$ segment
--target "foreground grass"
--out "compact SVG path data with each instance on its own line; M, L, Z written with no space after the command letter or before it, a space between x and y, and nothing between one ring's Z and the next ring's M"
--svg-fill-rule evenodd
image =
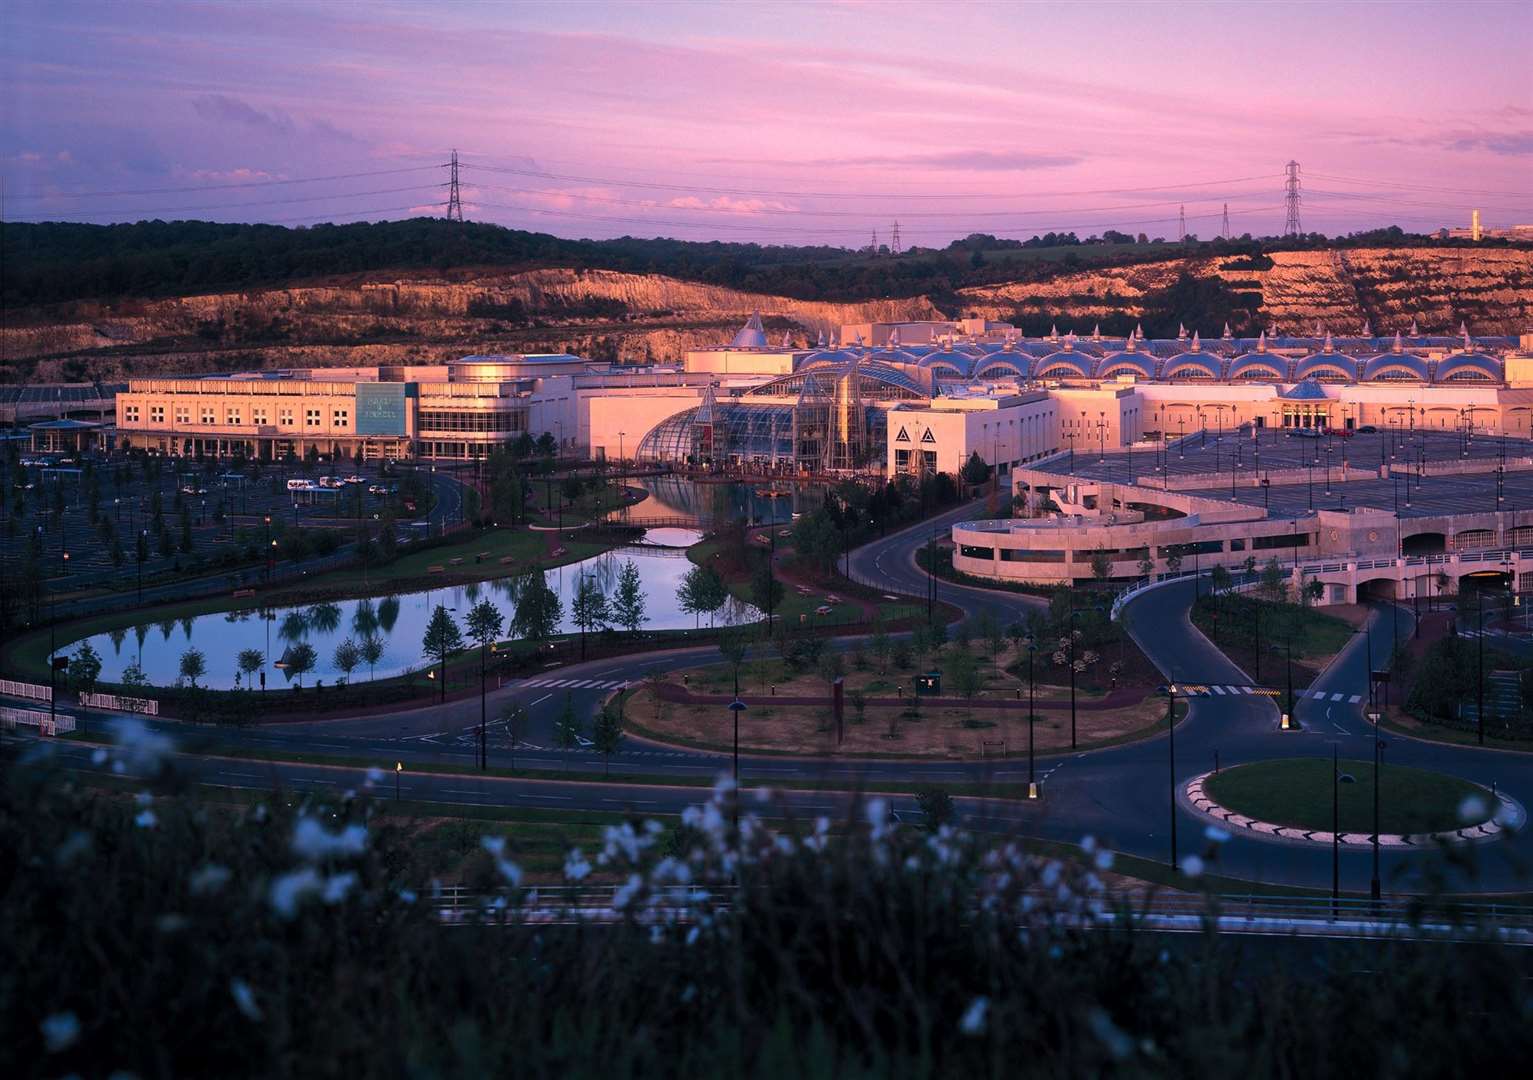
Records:
M1255 763L1225 769L1204 783L1208 797L1242 814L1260 820L1307 829L1330 830L1332 826L1332 767L1330 758L1299 758ZM1385 833L1414 834L1449 830L1484 821L1490 811L1490 795L1485 789L1452 776L1386 763L1380 769L1380 831ZM1341 832L1373 833L1373 761L1343 759L1338 767L1342 774L1352 776L1353 782L1336 784ZM1479 797L1487 810L1475 820L1461 820L1459 805L1467 798Z
M1215 930L1169 938L1134 928L1133 900L1101 879L1111 860L1054 860L1005 845L849 816L828 844L817 834L731 828L729 805L671 826L618 825L567 863L577 877L588 864L625 883L614 922L598 932L520 914L532 900L521 862L546 859L542 831L525 842L506 824L395 818L376 799L264 798L246 807L219 811L163 773L138 798L87 789L58 776L6 768L0 779L0 892L7 914L7 963L0 993L8 1024L0 1062L7 1075L414 1075L876 1077L1024 1075L1045 1076L1314 1076L1491 1074L1533 1054L1528 958L1489 940L1450 948L1386 941L1253 950ZM439 920L431 867L444 865L493 881L500 899L449 930ZM707 896L676 918L678 880Z

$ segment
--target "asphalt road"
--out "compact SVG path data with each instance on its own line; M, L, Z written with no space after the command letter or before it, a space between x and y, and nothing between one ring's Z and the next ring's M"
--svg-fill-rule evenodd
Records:
M1306 698L1296 709L1303 731L1281 732L1273 698L1247 694L1195 697L1175 734L1175 758L1165 736L1096 751L1038 756L1044 798L1034 803L968 798L957 800L960 822L974 828L1075 843L1088 834L1119 851L1159 860L1171 860L1171 820L1176 819L1178 856L1208 851L1203 819L1173 799L1173 790L1215 765L1282 757L1329 756L1335 743L1345 758L1371 759L1371 731L1354 698L1366 695L1367 646L1361 634L1315 684L1326 699ZM485 805L514 805L669 813L700 800L699 789L623 782L623 775L706 778L730 771L729 756L657 746L632 737L611 760L611 784L560 781L560 769L590 772L603 764L591 753L550 750L552 726L568 694L577 711L589 716L621 681L640 681L649 670L672 670L717 660L716 649L700 648L607 659L557 669L548 676L600 685L562 689L511 682L488 695L491 719L508 700L526 704L532 721L515 763L548 777L529 780L476 776L473 767L480 702L475 698L381 715L275 726L218 736L274 759L299 751L405 763L401 794L407 798ZM1129 631L1170 682L1238 686L1252 681L1189 624L1190 578L1143 592L1124 607ZM1026 782L1026 759L982 762L816 759L745 755L741 773L746 787L793 780L827 780L850 789L865 781L909 783ZM1386 760L1448 772L1508 793L1526 807L1533 803L1533 756L1387 737ZM1330 847L1236 835L1220 847L1216 871L1258 882L1328 888L1332 880ZM239 787L337 790L361 787L365 773L357 768L210 759L195 763L209 781ZM853 575L887 582L891 592L924 594L924 575L914 567L913 554L932 532L976 511L965 507L867 546L852 555ZM1473 847L1479 877L1461 888L1498 892L1529 889L1520 865L1533 862L1533 831ZM937 595L972 615L987 609L1008 622L1041 600L940 582ZM777 797L796 814L844 813L851 797L818 792L788 792ZM1422 853L1384 850L1381 862L1385 890L1408 887ZM1365 848L1342 848L1341 888L1366 892L1371 874L1371 853ZM491 761L509 765L510 746L504 731L491 727ZM413 772L409 766L427 761L460 766L456 776ZM1375 654L1382 657L1393 615L1374 621ZM915 812L913 799L895 796L891 805L901 814ZM1401 611L1401 634L1409 633L1409 612ZM1270 685L1280 685L1280 672L1264 672Z

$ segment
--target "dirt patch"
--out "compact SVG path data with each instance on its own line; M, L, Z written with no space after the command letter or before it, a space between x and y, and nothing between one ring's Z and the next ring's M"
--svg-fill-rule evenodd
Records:
M740 747L745 750L804 755L886 755L972 759L985 756L1026 754L1028 733L1024 700L1015 708L971 708L923 704L868 705L860 716L849 704L845 710L844 738L838 743L830 705L775 704L751 705L740 716ZM733 720L727 706L659 701L649 689L642 689L628 699L626 713L648 735L665 741L722 748L733 746ZM1133 737L1164 718L1164 699L1152 696L1118 709L1077 711L1077 741L1081 747ZM1064 749L1070 745L1070 717L1067 709L1039 713L1033 730L1037 751Z

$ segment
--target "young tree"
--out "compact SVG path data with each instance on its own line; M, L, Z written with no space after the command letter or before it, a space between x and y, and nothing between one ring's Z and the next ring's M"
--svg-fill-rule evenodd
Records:
M821 679L826 683L828 688L833 688L835 681L844 676L844 664L840 653L828 652L819 658L817 666L817 671Z
M102 668L102 658L89 642L85 641L77 647L70 661L69 675L78 694L94 694Z
M989 609L981 612L977 620L977 629L986 646L989 655L993 662L997 654L1004 648L1005 640L1005 634L998 618Z
M300 642L287 649L286 670L289 676L297 678L298 688L302 689L302 679L305 674L313 670L317 662L317 653L313 646L306 642Z
M255 675L263 667L265 660L264 654L261 650L250 648L239 651L236 658L237 668L245 677L247 688L253 688L255 684Z
M423 637L423 653L433 659L441 669L440 701L445 704L446 674L446 658L463 647L463 638L460 629L444 605L439 604L433 612Z
M506 731L511 753L511 768L515 770L515 751L526 731L528 716L525 706L517 702L508 702L501 710L499 718Z
M481 707L480 744L481 768L487 768L486 694L487 672L487 650L498 638L504 626L504 618L496 606L487 599L479 601L468 613L466 623L469 638L480 646L481 674Z
M748 641L746 632L738 628L726 628L720 633L718 648L720 653L731 668L734 679L735 694L738 694L740 671L747 653Z
M961 476L964 482L971 486L976 486L985 482L990 476L991 472L990 467L976 449L970 456L961 469Z
M646 596L643 590L640 573L635 563L629 558L619 572L615 594L611 606L612 621L631 633L639 631L647 620L646 607Z
M679 605L682 611L695 614L695 624L703 613L710 613L710 620L715 612L723 606L728 594L723 581L709 566L694 566L685 576L678 590Z
M1154 563L1147 553L1138 563L1138 569L1141 576L1149 581L1154 571Z
M1217 565L1212 568L1210 575L1212 588L1215 593L1222 593L1228 590L1232 584L1232 576L1224 566Z
M1270 558L1263 567L1261 574L1261 587L1268 596L1274 602L1281 598L1284 590L1284 583L1285 575L1276 557Z
M1317 603L1323 598L1325 590L1324 584L1318 578L1311 578L1307 582L1304 588L1305 600L1310 603Z
M532 571L522 579L516 591L516 608L511 623L512 636L537 644L546 642L554 635L563 616L562 602L556 592L547 585L543 571Z
M369 633L362 638L358 646L361 659L369 666L369 682L375 678L375 665L382 657L384 648L382 639L374 633Z
M768 616L768 632L770 632L774 614L780 604L784 594L784 587L773 571L769 554L757 561L751 577L751 602Z
M1165 561L1168 574L1174 575L1180 572L1183 557L1180 545L1170 547L1165 557Z
M1089 563L1093 577L1099 585L1105 585L1111 580L1112 560L1110 554L1100 546L1091 554Z
M869 647L877 663L880 675L886 674L893 649L892 640L880 615L875 614L874 628L869 643Z
M151 684L139 663L134 659L124 670L119 680L121 685L129 689L141 690L146 688Z
M867 705L867 696L861 689L854 689L847 694L847 698L854 711L854 723L861 725L865 720L865 712Z
M604 704L596 717L592 733L593 747L604 756L604 775L610 775L610 756L620 748L624 731L624 722L620 713L609 704Z
M578 746L582 732L582 727L575 711L571 694L567 692L564 706L556 722L554 730L554 744L565 753L564 765L567 771L569 752Z
M203 677L206 671L205 657L201 651L194 648L188 648L180 657L179 668L180 676L188 681L193 688L197 688L197 679Z
M572 602L572 620L581 632L581 659L586 657L586 634L606 627L610 619L606 597L593 575L583 574L579 579Z
M348 683L351 674L361 662L360 648L352 638L348 637L336 645L332 658L332 665L343 674L344 680Z

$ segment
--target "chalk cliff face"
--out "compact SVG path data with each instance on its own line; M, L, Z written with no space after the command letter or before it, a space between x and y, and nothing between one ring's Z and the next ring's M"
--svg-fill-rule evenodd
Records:
M945 317L926 296L861 303L823 303L750 293L666 277L596 270L546 269L516 273L454 271L438 275L371 276L321 285L147 300L71 304L11 314L0 334L0 377L8 381L77 379L257 368L441 361L474 352L567 351L596 358L679 361L687 350L725 342L751 312L762 312L774 341L785 331L800 348L844 323ZM1308 331L1317 321L1340 333L1357 329L1366 318L1381 333L1418 320L1423 329L1446 330L1465 320L1476 333L1524 333L1533 321L1533 251L1502 249L1382 249L1280 253L1258 260L1200 257L1066 273L1044 282L1015 282L964 289L959 293L963 313L1001 319L1032 313L1082 321L1120 313L1141 315L1148 296L1173 284L1182 273L1221 279L1237 292L1260 295L1260 324Z
M1042 283L1007 283L959 290L966 310L985 317L1003 320L1019 313L1089 319L1120 313L1141 316L1148 295L1172 285L1183 271L1196 277L1219 278L1236 291L1260 294L1258 318L1262 325L1309 332L1318 321L1336 332L1356 331L1366 319L1377 332L1407 327L1413 318L1423 327L1446 332L1465 322L1478 334L1526 332L1533 319L1533 250L1450 248L1446 249L1378 248L1341 251L1276 252L1255 263L1245 258L1190 258L1066 274Z
M677 361L690 349L726 342L753 311L763 313L774 341L786 331L800 348L845 323L942 317L926 297L848 304L812 302L744 292L660 276L548 268L524 273L418 277L102 304L74 303L34 312L19 312L0 333L8 379L54 379L68 377L119 378L139 374L259 367L366 364L407 359L430 362L486 351L567 351L604 359L628 358Z

